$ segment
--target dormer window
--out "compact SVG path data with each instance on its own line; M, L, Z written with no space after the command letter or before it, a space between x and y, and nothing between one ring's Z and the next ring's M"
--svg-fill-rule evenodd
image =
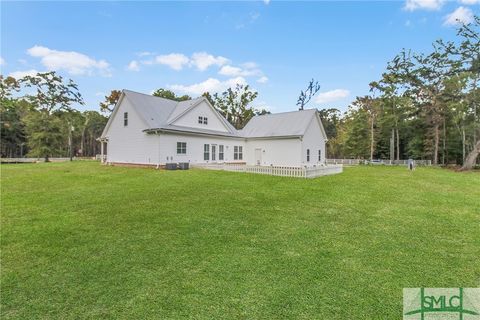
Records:
M198 118L198 122L199 124L203 124L207 125L208 123L208 119L207 117L199 116Z

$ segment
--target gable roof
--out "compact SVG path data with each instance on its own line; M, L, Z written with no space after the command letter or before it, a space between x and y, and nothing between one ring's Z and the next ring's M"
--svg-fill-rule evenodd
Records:
M171 113L173 113L177 106L178 102L171 100L140 93L128 90L123 90L124 95L129 101L135 109L139 115L147 124L149 128L158 127L163 126L168 124L168 119Z
M202 97L194 99L185 101L178 102L175 108L168 118L168 123L172 123L173 122L189 111L191 109L202 101L204 101Z
M164 130L226 136L244 138L259 138L276 137L303 136L311 122L316 117L326 140L325 132L316 109L311 109L305 110L263 115L253 117L242 130L236 130L209 102L206 98L202 97L190 100L178 102L176 101L123 89L122 94L109 119L100 138L106 138L106 134L111 123L123 99L127 99L146 125L145 131L151 131ZM228 132L224 132L198 128L187 127L175 125L175 121L181 117L203 101L204 100L228 130Z
M122 100L127 99L135 110L140 118L145 122L146 126L145 131L163 129L179 130L180 127L172 125L174 121L203 101L207 103L225 126L229 133L221 133L225 135L237 136L237 132L235 128L211 106L207 99L203 97L179 102L172 100L132 91L123 89L121 96L114 109L108 121L102 134L102 138L104 138ZM185 131L204 133L202 129L189 128Z
M250 138L279 137L290 136L303 136L312 120L318 114L316 109L287 112L274 114L269 114L253 117L242 130L239 131L240 135Z

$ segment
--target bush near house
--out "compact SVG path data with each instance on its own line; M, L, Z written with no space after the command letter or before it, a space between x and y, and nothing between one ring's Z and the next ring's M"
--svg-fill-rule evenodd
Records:
M413 173L402 167L362 167L346 168L343 174L310 180L202 170L172 171L101 166L93 162L2 165L1 319L76 319L80 318L126 319L164 318L173 319L274 319L278 318L319 319L400 319L402 310L402 288L407 287L477 287L480 274L480 231L480 173L457 173L436 168L418 168Z

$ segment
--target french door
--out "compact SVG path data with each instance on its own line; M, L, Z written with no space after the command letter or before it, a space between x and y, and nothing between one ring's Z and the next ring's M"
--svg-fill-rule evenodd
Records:
M212 161L216 161L217 156L216 151L217 153L217 145L213 145L212 143L211 148L211 159Z

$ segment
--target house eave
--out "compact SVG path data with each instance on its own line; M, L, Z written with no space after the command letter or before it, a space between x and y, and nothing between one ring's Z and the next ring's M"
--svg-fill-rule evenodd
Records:
M220 132L218 133L212 133L192 131L186 130L159 128L149 128L151 129L146 129L142 131L148 134L166 133L175 134L193 135L196 136L212 136L224 138L240 139L245 139L244 137L231 135L230 133L226 133L224 134Z
M235 136L228 133L213 133L201 132L185 130L166 128L150 128L142 131L148 134L166 133L181 134L193 135L206 136L215 136L217 137L248 140L261 140L284 139L302 139L304 135L297 134L299 135L293 135L271 136L261 136L257 137L239 136Z
M303 135L284 135L282 136L270 136L252 137L244 137L245 139L254 140L263 140L282 139L302 139L303 137Z

